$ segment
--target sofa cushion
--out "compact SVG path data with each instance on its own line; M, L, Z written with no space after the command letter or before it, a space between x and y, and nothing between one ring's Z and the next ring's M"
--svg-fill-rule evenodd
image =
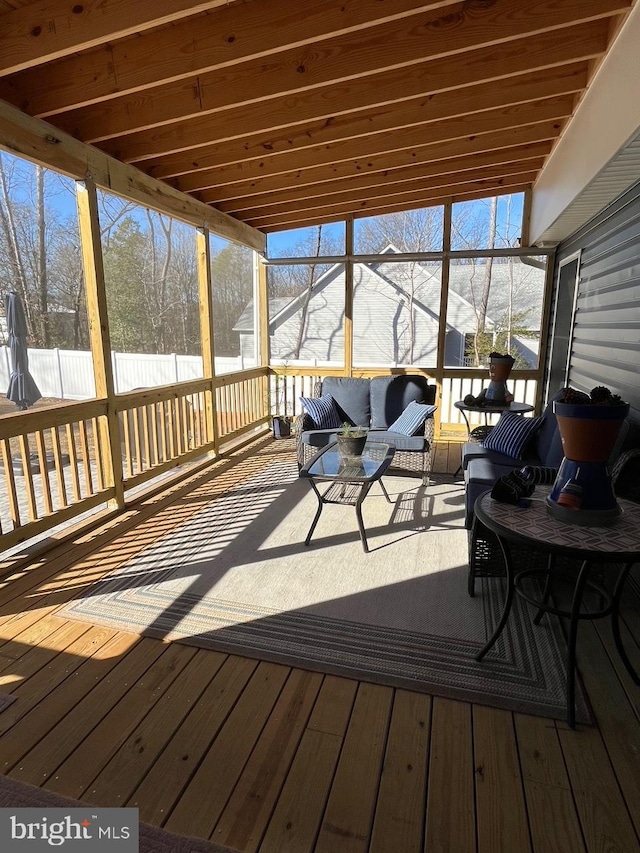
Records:
M417 435L407 436L394 432L382 430L370 430L368 433L369 440L388 444L397 450L412 451L423 451L428 449L428 443L422 435Z
M499 477L504 476L514 470L514 466L513 462L502 465L498 465L487 459L478 458L472 461L468 466L465 473L465 480L467 484L483 484L489 489Z
M343 422L337 409L334 398L330 395L326 395L318 398L310 398L300 397L300 401L303 407L313 420L315 425L319 429L331 429L340 428Z
M370 423L370 381L366 379L342 377L327 377L322 382L321 395L331 395L336 402L341 422L347 421L354 425L369 427Z
M303 444L306 444L312 447L321 448L335 440L337 435L338 429L324 429L326 430L313 429L302 433L301 439Z
M543 465L550 467L558 467L563 457L561 445L561 440L558 431L556 418L553 412L553 402L563 396L565 390L561 389L552 396L543 413L545 420L533 441L535 452Z
M518 460L522 459L526 448L537 430L543 425L544 417L532 418L525 418L520 415L509 412L503 412L497 424L484 440L482 445L488 450L492 450Z
M397 376L383 376L373 377L370 381L371 419L371 427L375 429L387 429L401 414L410 402L415 402L431 404L435 403L436 385L429 385L426 378L419 375L399 375Z
M491 489L496 480L514 470L514 463L499 465L485 458L474 458L468 465L464 473L465 481L465 525L469 530L472 525L474 514L473 510L476 499L486 491Z
M433 415L437 408L435 405L424 404L412 401L407 406L397 420L392 423L389 427L389 431L407 436L412 436L424 431L423 427L426 420Z

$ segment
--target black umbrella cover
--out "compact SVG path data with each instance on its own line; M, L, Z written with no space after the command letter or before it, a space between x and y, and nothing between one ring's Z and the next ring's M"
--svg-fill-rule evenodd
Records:
M5 294L5 305L8 340L11 354L12 370L6 395L7 399L11 400L21 409L26 409L35 403L42 396L33 378L29 372L27 342L27 323L23 305L19 295L14 291Z

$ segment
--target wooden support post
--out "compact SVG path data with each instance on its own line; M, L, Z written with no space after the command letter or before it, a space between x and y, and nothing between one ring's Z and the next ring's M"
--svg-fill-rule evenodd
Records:
M524 193L524 198L522 224L520 239L520 246L524 247L529 245L529 238L531 214L532 202L532 188L527 188Z
M257 298L256 302L258 314L259 346L259 364L263 367L268 367L270 363L269 311L267 268L258 254L254 252L255 266L255 274L257 278ZM269 374L263 382L262 387L263 391L262 410L259 416L269 416L272 410L271 389L271 375Z
M439 323L436 370L437 400L438 408L434 416L435 424L435 432L434 441L440 437L441 421L441 408L443 389L443 380L445 364L445 351L447 320L448 296L449 292L451 227L452 221L452 203L447 203L444 207L443 236L443 257L441 275L441 290L439 312Z
M196 235L197 247L201 341L204 377L210 383L210 389L206 394L205 413L207 428L207 435L213 437L213 456L217 457L219 450L219 435L215 397L215 355L212 306L212 292L209 233L208 228L197 229Z
M347 217L345 224L345 246L347 259L345 266L345 304L344 337L344 371L346 376L352 376L353 372L353 319L354 281L353 258L354 242L353 238L354 230L354 224L353 217Z
M106 400L107 406L106 425L104 418L100 418L101 435L99 445L104 453L108 447L108 456L105 467L106 485L113 486L115 493L113 500L108 503L122 510L125 506L123 480L124 476L122 462L120 429L115 400L103 260L95 183L88 177L83 181L76 181L76 195L88 314L90 341L97 398Z

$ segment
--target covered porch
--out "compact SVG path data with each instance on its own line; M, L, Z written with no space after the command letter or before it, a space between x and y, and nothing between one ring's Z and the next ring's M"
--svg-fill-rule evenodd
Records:
M636 850L637 778L633 745L638 740L637 691L615 653L608 625L590 624L581 630L578 662L595 721L572 732L563 721L287 665L203 648L185 642L168 642L65 617L62 607L86 594L100 579L180 527L266 466L294 456L293 442L265 438L135 506L124 516L52 548L36 561L22 560L4 579L1 623L3 688L17 698L0 715L2 768L7 777L93 804L138 807L141 820L181 834L211 839L235 850L286 851L323 850L592 851L612 841L618 850ZM459 444L438 443L432 471L436 480L455 483ZM640 630L636 597L629 595L623 608L625 639L637 665Z
M640 696L617 654L607 621L580 626L578 665L591 720L569 730L562 713L541 715L463 689L350 673L343 668L205 641L187 623L192 603L184 599L184 634L69 613L75 602L89 602L128 565L141 587L172 551L193 548L216 521L209 559L252 564L261 545L260 520L291 539L277 554L295 566L310 519L297 501L294 439L273 440L272 417L294 418L320 378L418 373L436 386L435 442L428 488L410 476L399 481L384 523L371 511L374 567L386 560L428 575L466 576L460 448L468 433L455 403L486 388L489 349L519 350L509 387L539 414L557 387L607 385L638 410L639 68L640 7L630 0L522 4L513 0L308 4L304 14L281 0L154 4L110 0L99 7L0 0L0 122L3 284L32 303L33 368L41 359L44 404L0 416L0 693L0 769L2 777L97 806L131 806L151 825L241 851L521 853L637 851L640 840ZM9 181L8 157L52 174L73 201L73 233L55 277L46 275L46 176L39 170L31 197ZM354 518L327 515L312 554L346 566L358 537ZM173 228L184 244L185 304L159 300L171 252L154 249ZM629 583L622 606L623 639L633 665L640 671L640 604L637 583ZM26 273L10 212L37 211L31 276ZM273 465L289 471L280 508L270 478ZM458 637L468 650L484 640L471 621ZM65 350L54 332L74 322L74 345ZM403 598L373 579L371 598L389 593L400 613ZM144 362L158 372L118 373L119 365ZM475 598L476 619L493 605L485 592ZM243 271L231 309L223 298L237 286L234 263ZM349 596L336 594L331 606L348 614ZM469 206L481 200L489 214L474 221ZM408 583L406 600L416 612L421 602ZM63 382L62 359L68 358L70 394ZM117 228L133 209L128 233Z

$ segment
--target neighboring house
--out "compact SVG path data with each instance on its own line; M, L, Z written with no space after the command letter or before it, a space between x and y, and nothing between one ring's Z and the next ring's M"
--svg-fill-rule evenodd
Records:
M441 287L441 266L391 260L354 267L354 304L353 359L355 366L400 365L420 364L431 367L436 365ZM277 298L269 301L269 330L272 361L276 363L296 361L324 364L342 364L344 356L344 308L345 274L343 265L337 263L317 279L310 294L306 292L294 298ZM478 327L477 311L473 304L473 290L480 291L471 278L480 274L470 266L451 266L444 361L448 367L464 366L465 349ZM523 277L516 265L508 272L507 265L494 265L492 272L492 299L489 306L497 312L486 318L485 329L490 332L496 328L496 318L508 310L508 295L498 299L495 294L505 292L503 277L509 276L512 310L527 313L527 328L539 328L541 290L523 288ZM249 303L233 329L240 334L241 356L249 359L253 353L253 306ZM383 253L393 256L398 251L390 245ZM300 341L301 324L305 315L304 332ZM532 365L538 357L531 348ZM534 325L528 322L531 313Z

